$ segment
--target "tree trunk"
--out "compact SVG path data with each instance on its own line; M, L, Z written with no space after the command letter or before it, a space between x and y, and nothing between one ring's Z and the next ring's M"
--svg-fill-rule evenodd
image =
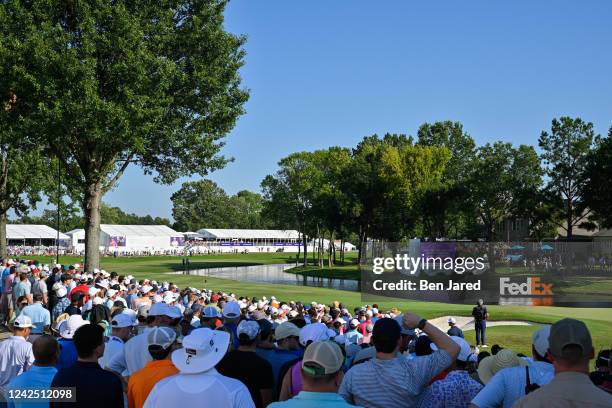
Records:
M567 203L566 213L567 231L567 235L566 237L567 241L572 241L573 237L573 227L572 222L573 216L572 218L573 212L572 203L571 199L568 198Z
M6 232L7 224L7 214L8 213L4 212L0 214L0 259L6 259L8 254L7 253L7 230Z
M103 193L101 183L93 183L86 189L83 205L83 210L85 218L85 270L90 273L93 273L94 268L99 268L100 262L100 223L101 219L100 210L101 201Z
M302 237L304 249L303 260L303 266L307 266L308 261L307 258L307 240L304 229L306 227L304 226L303 225L302 232Z
M494 249L495 245L494 240L495 231L493 226L489 225L487 229L488 252L488 259L490 267L490 273L494 275L496 269L495 264L495 254Z

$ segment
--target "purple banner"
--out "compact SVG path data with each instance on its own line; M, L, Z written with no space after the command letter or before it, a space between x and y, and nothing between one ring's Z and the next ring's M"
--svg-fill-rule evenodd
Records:
M184 237L171 237L170 240L170 246L175 247L184 246L185 242L183 241L185 241Z
M110 237L109 246L112 247L125 247L126 245L126 237L124 236L112 236Z

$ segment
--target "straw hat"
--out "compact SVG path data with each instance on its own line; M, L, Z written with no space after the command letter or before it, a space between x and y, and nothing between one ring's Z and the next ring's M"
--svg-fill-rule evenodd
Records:
M478 374L481 380L486 385L496 373L503 369L518 366L526 366L527 362L521 358L513 351L509 349L502 349L495 355L486 357L479 363L478 370Z

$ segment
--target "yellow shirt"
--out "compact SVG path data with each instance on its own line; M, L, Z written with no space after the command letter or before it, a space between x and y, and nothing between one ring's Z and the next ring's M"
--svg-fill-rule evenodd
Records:
M170 360L165 359L163 360L155 360L147 362L144 368L136 372L129 378L127 395L129 408L142 408L149 394L157 382L167 377L177 374L179 371Z

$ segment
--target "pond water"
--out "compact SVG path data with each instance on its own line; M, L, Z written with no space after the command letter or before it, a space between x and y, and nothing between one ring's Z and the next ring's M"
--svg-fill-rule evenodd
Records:
M285 272L285 269L295 266L295 264L272 264L270 265L238 266L234 267L223 267L200 269L187 271L189 275L206 276L246 282L274 284L280 284L308 286L351 291L355 291L359 290L358 280L333 279L306 277L301 275Z

